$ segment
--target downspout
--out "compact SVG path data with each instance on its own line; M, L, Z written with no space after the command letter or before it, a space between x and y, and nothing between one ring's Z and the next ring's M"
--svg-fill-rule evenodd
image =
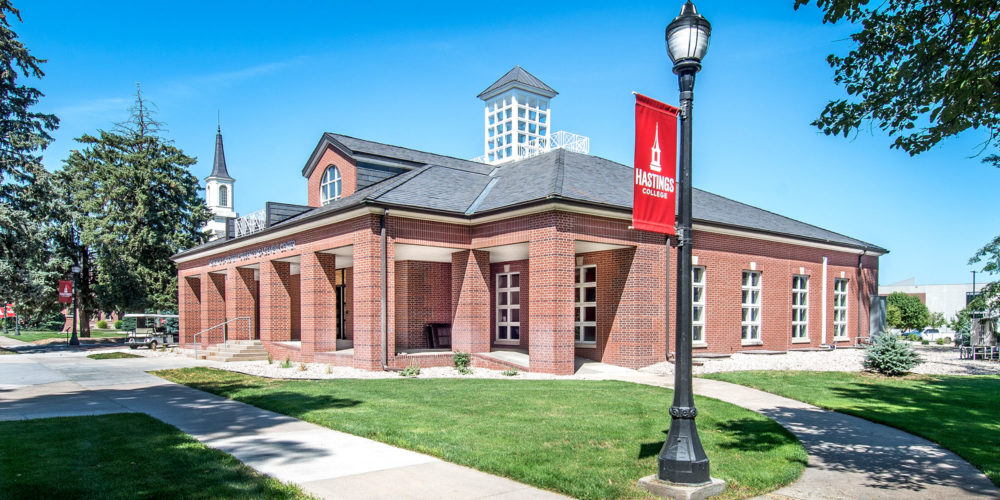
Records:
M826 346L827 344L827 296L828 292L827 287L828 261L828 257L824 256L822 259L822 282L821 305L821 345Z
M388 210L384 210L380 218L381 256L381 288L380 307L381 305L380 319L382 339L382 345L381 362L383 370L390 370L387 364L388 356L388 337L387 314L387 268L388 264L387 259L387 236L386 221Z

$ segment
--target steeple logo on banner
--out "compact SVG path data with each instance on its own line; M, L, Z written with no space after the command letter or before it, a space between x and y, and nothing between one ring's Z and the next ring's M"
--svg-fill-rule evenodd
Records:
M658 124L657 122L655 130L654 142L651 151L651 161L649 165L650 170L654 172L661 172L661 167L660 160L661 152L659 144L658 133Z

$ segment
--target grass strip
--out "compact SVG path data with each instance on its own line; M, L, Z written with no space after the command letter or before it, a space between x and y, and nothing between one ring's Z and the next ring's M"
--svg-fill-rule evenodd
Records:
M912 375L896 378L864 373L785 371L747 371L709 374L702 377L740 384L894 427L935 442L957 454L984 472L994 484L1000 485L1000 387L1000 376L976 376Z
M460 379L409 379L296 381L268 379L220 370L193 368L155 372L163 378L331 428L420 452L539 487L579 498L643 498L649 495L635 485L639 478L656 472L656 460L671 420L667 412L672 396L671 390L621 382ZM711 461L712 475L727 480L727 490L722 498L744 498L760 495L796 480L808 459L803 446L776 422L753 412L712 399L697 398L700 435Z
M119 499L154 498L212 499L217 498L252 499L261 498L274 499L307 498L299 488L258 473L226 453L208 448L176 428L144 414L122 414L9 421L0 422L0 499L79 498Z
M104 353L96 353L88 355L87 354L87 358L98 360L111 359L141 358L144 357L143 356L122 352L106 352Z

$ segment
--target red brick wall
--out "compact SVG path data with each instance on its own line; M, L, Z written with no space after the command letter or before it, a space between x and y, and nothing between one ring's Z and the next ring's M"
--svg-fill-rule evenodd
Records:
M233 321L228 326L229 338L235 340L251 340L247 337L254 337L260 326L256 320L258 309L258 287L254 275L254 269L233 267L229 269L225 282L227 319L232 319L247 317L251 319Z
M452 324L452 350L471 353L488 352L490 348L490 310L491 294L489 285L490 273L489 252L478 250L459 251L452 254L451 272L452 282L451 286L453 315Z
M193 339L193 335L201 330L201 285L199 276L190 276L178 279L179 295L178 301L179 307L179 328L180 342L182 346L187 346L191 344Z
M337 285L345 285L345 297L344 301L346 305L344 315L344 339L353 339L353 316L352 312L353 308L353 268L346 268L337 271Z
M223 341L223 331L221 327L214 328L218 325L226 321L225 284L225 275L216 273L208 273L200 279L201 287L201 330L212 329L200 335L198 341L204 345L216 344Z
M301 274L290 274L288 278L289 310L290 327L289 334L289 340L296 341L301 341Z
M311 174L307 179L308 193L307 198L309 206L317 207L321 206L320 191L320 187L323 176L328 166L333 165L337 166L340 171L342 180L342 197L348 196L356 191L357 177L357 172L356 163L351 159L344 156L332 148L328 148L322 156Z
M495 263L491 264L490 289L490 333L491 345L495 348L527 348L529 344L530 330L530 276L528 260L515 261ZM496 307L496 295L497 273L504 273L505 266L509 266L509 272L515 272L520 273L520 342L515 346L496 343L497 334L496 323L497 316Z
M291 307L291 283L290 266L289 262L265 261L261 264L260 273L260 293L261 339L266 345L271 342L289 341L291 337L292 322Z
M532 230L529 245L529 271L532 277L529 305L532 315L532 330L529 342L530 370L558 374L572 374L574 370L574 286L575 248L573 235L570 231L572 215L556 212L539 215L543 220L537 229Z
M381 282L382 260L379 218L373 216L368 219L368 227L354 233L353 264L354 293L353 298L354 336L354 363L357 368L373 370L381 369L382 347L381 318ZM391 365L395 352L394 318L395 310L393 298L395 294L393 289L395 282L394 247L392 239L392 219L390 218L387 227L387 320L388 330L387 363Z
M452 282L451 263L446 263L415 261L397 261L395 294L396 308L396 344L398 349L430 348L424 328L427 323L452 323L451 290Z
M302 352L307 356L317 351L330 351L336 349L337 308L335 290L337 276L335 254L308 252L301 255L300 263L301 303L300 301Z

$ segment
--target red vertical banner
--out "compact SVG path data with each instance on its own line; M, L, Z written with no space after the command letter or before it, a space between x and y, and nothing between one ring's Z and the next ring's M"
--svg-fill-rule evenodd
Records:
M64 281L59 281L58 290L59 303L72 303L73 293L73 281L66 280Z
M672 235L675 234L677 148L677 117L679 109L675 107L636 93L635 118L634 186L633 203L633 228Z
M14 305L12 303L8 303L6 307L6 317L11 318L12 318L16 317L14 309Z

